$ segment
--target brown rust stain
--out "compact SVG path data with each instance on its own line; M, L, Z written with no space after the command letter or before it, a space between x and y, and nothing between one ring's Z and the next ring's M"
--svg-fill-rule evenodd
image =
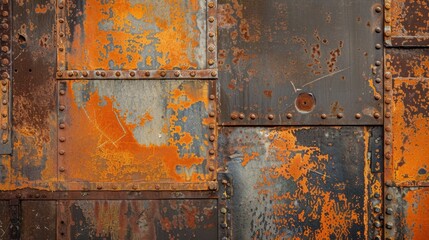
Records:
M122 69L153 68L171 69L176 68L188 69L200 67L198 60L202 58L203 51L199 52L195 50L202 47L199 38L205 38L203 29L199 29L197 16L201 11L199 0L190 0L185 3L171 0L155 1L147 1L143 3L134 3L128 0L111 1L87 0L82 11L75 14L85 16L82 24L72 26L72 32L70 50L67 55L68 69L105 69L118 68Z
M392 17L391 21L392 31L392 36L407 36L424 37L429 38L429 33L428 29L429 25L429 21L427 17L429 12L429 3L425 0L393 0L392 2L390 12L391 10L390 16Z
M163 132L169 137L168 141L160 145L145 145L138 142L133 134L133 130L137 127L137 124L131 124L126 121L126 115L121 114L116 98L100 97L97 92L91 92L84 107L80 107L73 101L69 101L67 107L67 125L66 132L67 140L63 145L67 153L65 158L64 167L71 170L66 173L66 181L110 182L133 181L152 182L156 181L177 182L197 182L206 181L207 176L201 171L191 170L197 166L202 166L207 156L198 156L193 151L189 151L189 147L194 141L198 141L200 148L207 148L208 143L201 138L208 136L197 136L185 131L179 123L182 118L178 118L179 110L186 110L197 104L201 104L207 108L208 102L207 89L198 91L192 87L185 87L181 89L175 89L170 92L170 97L167 102L166 108L174 112L167 121L152 118L151 113L145 113L141 118L140 124L141 128L150 121L163 121L169 124L164 125ZM68 93L75 99L77 94L82 92L71 89L73 83L69 83ZM178 165L188 170L181 172L177 172ZM210 121L202 117L200 121L207 125ZM184 154L182 149L188 149Z
M393 127L393 156L396 180L400 182L413 181L426 181L429 176L429 161L426 159L429 154L429 148L426 147L429 140L429 115L427 110L429 106L429 84L427 80L403 79L394 79L394 98L393 117L392 121Z

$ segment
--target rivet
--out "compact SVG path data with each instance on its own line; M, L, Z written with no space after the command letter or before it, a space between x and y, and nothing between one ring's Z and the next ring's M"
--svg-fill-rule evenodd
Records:
M64 8L64 4L62 2L60 5L59 3L59 8L62 9Z
M228 181L226 179L222 179L221 183L222 181L222 185L223 183L224 185L228 184Z
M380 207L374 207L374 212L376 213L380 213L381 211Z
M380 100L381 99L381 95L379 94L377 94L373 97L377 100Z
M97 187L98 190L102 190L103 187L99 185Z
M393 200L393 196L391 194L387 194L386 197L386 199L390 201Z
M386 72L384 76L385 76L386 79L391 79L392 77L392 73L390 72Z
M392 153L388 152L385 154L385 158L388 160L392 159L391 158L391 154Z
M135 190L139 189L138 188L137 185L132 185L132 189Z
M5 98L2 102L3 105L6 105L8 102Z
M87 71L83 71L82 74L83 77L87 77L89 75Z
M211 94L209 97L210 100L215 100L215 95Z
M65 128L65 124L61 123L59 126L60 129L64 129Z
M9 74L7 72L3 72L1 75L3 79L9 78Z
M391 222L387 222L386 225L387 230L388 229L392 229L393 228L393 224Z
M240 113L239 116L240 119L244 119L245 117L246 116L242 113Z
M10 26L6 23L3 23L2 25L3 29L7 30L9 27Z
M148 77L150 76L150 72L149 71L145 71L145 76Z
M118 71L114 74L118 77L120 77L121 73Z
M386 133L387 132L391 132L391 127L387 126L385 128Z
M60 105L62 106L59 106L59 110L62 111L64 111L66 107L64 105Z
M385 102L386 104L390 104L391 103L391 99L389 98L385 98Z
M40 198L40 194L36 193L38 194L35 194L35 198Z
M376 112L373 114L373 116L375 119L379 119L380 117L380 113Z
M212 134L209 138L210 141L213 142L215 141L215 136L213 135Z
M375 64L377 66L381 66L381 61L376 61Z
M214 64L214 60L213 59L209 59L208 62L209 65L213 65Z
M361 118L361 114L360 113L356 113L355 116L356 119L360 119Z
M209 166L209 171L214 171L215 169L215 167L213 166Z
M160 74L161 77L165 77L166 76L166 72L165 71L161 71Z
M61 167L60 167L59 171L61 172L65 172L65 168Z
M375 221L374 224L374 225L376 228L380 228L382 226L380 222L379 221Z
M180 76L180 72L179 71L175 71L174 73L175 77L179 77Z
M211 23L213 23L215 19L213 18L215 17L210 16L212 17L209 17L208 21Z
M7 35L2 35L1 40L7 42L9 40L9 36Z
M239 116L235 113L231 113L231 115L230 116L232 120L236 120L238 117Z
M217 72L216 71L212 71L211 74L212 77L216 77L217 76Z
M387 216L388 215L392 215L393 213L393 209L391 208L387 208L386 211Z
M66 154L65 153L65 151L63 150L59 150L59 154L62 155Z
M381 83L381 79L379 78L377 78L375 79L376 83Z
M269 120L273 120L274 119L274 115L273 114L269 114L268 117Z
M328 118L327 117L327 115L325 114L321 114L321 118L324 119Z
M381 32L381 28L380 27L376 27L375 30L375 32L380 33Z
M390 145L391 143L391 139L387 138L387 140L386 138L384 142L385 144L386 145Z
M95 72L96 76L100 76L100 73L101 72L97 71Z
M63 52L64 50L63 46L62 48L61 46L59 49L60 52Z
M249 116L251 120L252 118L252 120L256 119L256 115L255 114L251 114Z
M391 6L390 3L385 3L385 9L389 10L390 8L391 10Z
M66 138L64 137L60 137L59 140L61 142L65 142L66 140Z
M6 124L2 124L1 128L4 130L8 129L7 128L7 125Z
M117 185L112 185L112 189L116 190L118 187Z
M213 8L214 6L214 2L209 2L208 5L209 8Z
M380 6L377 6L375 9L376 12L379 13L383 10L382 9Z
M7 92L7 88L5 87L3 87L2 90L3 93L6 93Z
M210 112L209 115L211 117L215 117L215 112Z
M7 117L7 113L3 112L2 115L2 117Z
M208 48L209 51L212 52L214 51L215 47L212 45L211 44Z
M68 72L68 76L71 77L73 77L73 72L69 71L71 72Z
M196 72L195 71L191 71L190 74L191 77L195 77L196 76Z
M209 152L210 155L214 155L215 153L216 152L212 149L210 149Z
M156 190L160 190L160 188L161 188L159 184L156 184L155 187Z
M8 11L3 11L2 14L3 17L7 17L9 15Z
M64 19L62 18L60 18L59 21L59 23L64 23Z
M62 32L60 32L59 35L60 37L64 37L64 33Z
M209 37L214 37L214 33L212 32L210 32L209 35Z
M391 91L392 87L389 85L385 85L385 90L387 91Z
M386 117L384 118L390 118L391 117L391 113L390 112L386 112L384 116Z
M9 59L5 58L3 58L1 62L2 62L3 65L9 65Z
M130 76L133 77L137 74L134 72L130 72Z
M227 209L223 207L220 209L220 211L222 214L226 214L227 213Z
M63 74L60 70L58 73L57 71L57 76L60 77L64 76L63 75Z
M5 86L7 85L7 80L6 79L2 81L2 85Z
M287 119L290 119L294 116L290 113L287 113L286 115Z
M2 46L1 49L3 52L8 52L9 51L9 47L7 46Z
M390 17L385 17L385 21L386 23L390 23L391 21L391 17L389 16Z
M336 117L340 119L344 117L343 113L339 113L336 115L338 116Z
M376 44L375 47L377 49L381 49L382 47L382 45L380 44Z
M211 129L215 129L215 125L214 124L210 124L209 127Z
M100 73L102 77L105 77L106 75L106 73L104 72L102 72Z

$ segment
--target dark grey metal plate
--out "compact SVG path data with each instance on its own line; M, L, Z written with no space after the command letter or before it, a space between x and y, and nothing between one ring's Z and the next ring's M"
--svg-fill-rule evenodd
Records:
M382 66L375 66L382 63L382 49L375 48L377 43L382 48L382 14L375 11L376 6L381 6L380 1L327 0L323 1L315 0L304 1L294 0L277 0L261 1L241 0L237 1L221 0L218 6L219 48L218 55L219 67L221 114L220 121L224 125L347 125L382 124L382 83L377 80L382 75ZM295 102L302 92L314 96L301 95L301 101Z

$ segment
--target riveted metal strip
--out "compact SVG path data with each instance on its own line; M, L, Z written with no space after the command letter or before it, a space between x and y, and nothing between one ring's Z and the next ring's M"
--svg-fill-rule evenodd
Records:
M387 46L391 46L392 44L392 37L391 39L392 32L392 28L391 24L392 18L391 8L392 0L385 0L384 3L384 19L385 23L384 28L384 41ZM380 12L382 11L380 8Z
M397 239L401 239L398 236L398 229L400 229L400 212L401 200L400 189L391 185L390 183L387 183L385 189L385 193L384 216L384 222L385 220L384 229L385 239L391 239L389 240Z
M57 70L65 70L66 68L66 41L65 34L67 29L66 28L66 5L67 1L65 0L59 0L57 1L56 10L56 27L57 35L56 39L57 53Z
M65 106L67 95L67 83L63 81L59 82L58 92L59 96L58 97L59 101L58 106L58 157L58 165L57 163L58 169L58 178L59 182L64 180L65 169L64 165L65 157L66 154L64 146L65 146L65 131L64 131L66 127L65 120L65 116L64 111L66 111L66 104Z
M67 237L67 235L69 231L69 227L71 224L68 217L66 217L70 215L70 209L68 208L69 204L67 203L70 201L66 201L62 200L64 201L58 201L57 206L57 239L69 239L69 237Z
M149 79L147 80L160 79L184 79L188 80L217 79L218 73L217 69L212 69L208 70L105 70L93 70L87 71L83 70L77 70L57 71L57 79L62 80L94 79L95 80L107 79L112 80L142 80Z
M14 199L9 201L10 220L9 231L10 231L9 235L11 240L18 240L22 238L20 238L21 220L22 219L21 212L21 201L18 199Z
M392 114L393 84L393 78L389 66L391 66L390 59L386 58L385 61L385 66L386 70L384 74L384 117L384 169L385 173L384 176L386 181L394 181L394 168L392 140L393 136L392 135Z
M12 98L11 93L11 81L12 69L11 64L12 53L11 49L12 33L11 2L7 0L3 0L1 3L1 72L1 90L0 97L2 102L0 107L1 117L1 137L0 154L12 154L11 131L11 102Z
M218 227L219 235L219 239L224 240L228 240L232 239L232 215L231 198L233 194L233 190L232 186L233 183L231 175L226 173L219 173L218 176L219 186L219 190L218 195L219 193L218 208L219 212L218 217L218 222L220 226Z
M208 67L209 69L213 69L217 68L218 63L217 62L217 34L218 36L217 29L217 1L215 0L207 0L207 61Z

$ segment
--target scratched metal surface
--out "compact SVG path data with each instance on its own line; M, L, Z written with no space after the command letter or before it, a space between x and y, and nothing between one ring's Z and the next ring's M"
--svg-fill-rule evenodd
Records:
M56 238L56 227L57 211L56 213L57 205L57 201L23 201L21 207L22 214L21 235L21 239L36 240L51 240Z
M385 0L385 41L387 45L392 46L429 46L429 33L428 29L429 23L429 6L426 0L415 0L411 1L407 0Z
M241 127L239 128L222 128L220 136L220 153L233 179L232 214L232 228L234 239L372 239L376 236L381 235L380 230L372 227L378 220L381 212L373 213L376 206L380 211L382 194L381 173L371 174L371 157L381 151L370 147L376 141L381 141L382 137L380 128L352 127L321 127L257 128Z
M10 223L9 206L9 202L7 201L0 201L0 239L10 239L9 228Z
M382 124L382 83L379 79L382 73L382 49L376 49L376 44L382 45L382 13L375 12L375 8L381 6L380 1L352 1L348 0L332 1L278 1L220 0L218 6L219 49L218 54L219 66L220 94L222 107L220 120L223 125L313 125L327 124L332 125L345 125Z
M215 81L161 81L157 80L147 81L112 81L86 80L61 82L60 87L61 94L59 116L59 179L64 189L74 190L104 188L117 190L124 189L149 189L166 190L181 189L208 190L208 182L215 180L215 161L209 154L212 145L210 124L216 123L214 117L209 117L209 112L215 111L214 101L210 100Z
M199 69L206 69L206 0L188 0L184 1L166 0L137 1L133 0L106 1L92 0L84 0L82 1L66 1L67 14L65 20L68 26L65 34L67 39L65 69L104 69L186 69L190 68Z
M217 202L214 198L213 200L186 200L130 201L126 200L114 201L101 200L93 201L63 201L59 202L59 206L58 235L65 239L144 239L150 240L153 239L200 239L215 240L219 239L217 235Z

